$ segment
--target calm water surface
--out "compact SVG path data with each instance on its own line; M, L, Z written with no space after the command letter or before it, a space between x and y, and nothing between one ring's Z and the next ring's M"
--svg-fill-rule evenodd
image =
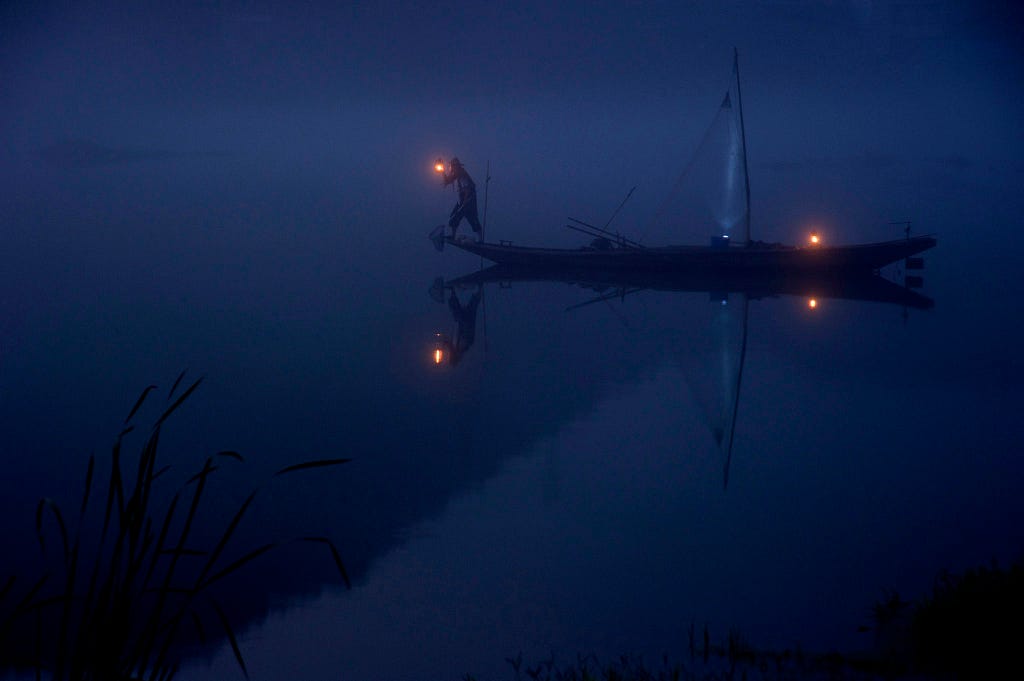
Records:
M248 461L224 478L223 509L259 485L259 502L238 540L238 551L266 540L322 533L335 539L354 583L345 591L326 552L293 544L239 573L227 596L252 678L351 679L505 677L508 656L574 660L577 653L684 656L691 622L721 634L734 627L760 646L870 648L870 634L856 633L886 588L914 598L926 592L937 572L1019 557L1024 513L1020 492L1021 386L1018 256L991 248L1016 211L1005 170L906 164L888 171L921 187L909 202L917 230L938 233L940 246L927 256L924 293L937 302L929 312L870 302L782 296L749 301L747 345L728 489L723 486L724 453L714 444L716 364L726 346L715 329L722 302L708 293L642 292L569 310L599 293L558 282L486 286L477 315L475 341L457 365L432 365L434 333L456 333L450 309L427 294L432 280L474 272L480 262L461 253L434 253L424 236L449 200L418 189L398 202L359 184L338 189L339 168L298 178L264 171L243 157L206 163L207 175L194 178L187 159L41 172L6 201L0 369L0 428L5 433L2 503L6 555L27 566L35 554L32 519L39 496L76 500L89 453L104 457L135 397L151 381L166 390L182 368L207 378L167 428L162 454L182 475L222 448L241 451ZM188 666L183 679L225 678L238 673L225 643ZM296 461L335 456L354 459L339 469L270 482L271 472ZM777 217L791 209L770 183L812 183L815 167L767 182L764 212ZM857 177L867 193L887 179L834 169L821 182ZM883 219L845 241L898 236ZM411 171L388 177L389 184L417 187L425 179ZM518 238L515 226L495 217L495 238Z

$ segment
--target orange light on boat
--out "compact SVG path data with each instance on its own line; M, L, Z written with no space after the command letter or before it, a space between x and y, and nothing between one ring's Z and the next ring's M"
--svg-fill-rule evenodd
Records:
M444 358L444 354L442 349L436 348L433 354L433 360L435 365L441 364Z
M809 238L811 245L819 245L821 240L820 239L819 235L816 233L812 233Z
M811 309L816 309L818 305L818 301L814 298L810 298L807 303L808 307Z

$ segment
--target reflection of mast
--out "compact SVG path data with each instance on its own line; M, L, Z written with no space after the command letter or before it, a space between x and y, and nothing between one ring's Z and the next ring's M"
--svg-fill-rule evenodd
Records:
M729 478L729 471L735 431L735 426L737 417L747 341L748 298L744 294L743 299L742 321L741 328L741 345L732 408L723 474L723 487L727 489Z

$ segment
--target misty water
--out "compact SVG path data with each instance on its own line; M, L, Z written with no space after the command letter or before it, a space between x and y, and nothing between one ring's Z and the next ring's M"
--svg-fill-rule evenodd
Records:
M639 292L578 307L604 293L553 281L487 285L480 293L475 342L456 365L432 363L435 334L456 332L451 310L428 295L432 281L477 272L480 260L451 249L437 254L425 237L453 201L429 174L429 153L390 176L350 175L343 165L275 169L257 154L40 164L4 203L5 246L0 421L4 435L3 536L12 571L34 563L34 507L41 495L75 506L90 453L102 463L137 394L151 382L161 387L138 420L152 419L179 371L205 381L168 423L160 455L182 477L218 450L238 450L247 460L225 474L208 525L212 537L247 491L259 486L258 503L236 539L236 556L258 543L314 534L334 539L353 583L345 590L328 552L292 543L236 574L226 598L252 678L352 678L504 678L511 673L506 657L573 659L579 654L684 657L691 623L722 636L735 629L759 647L870 650L873 635L857 631L887 589L911 599L926 594L938 572L1015 559L1020 552L1020 327L1015 319L1022 282L986 237L1015 214L1002 181L988 169L902 161L865 174L860 158L828 167L761 168L772 182L864 190L900 180L927 189L913 199L914 230L938 234L940 246L926 255L924 294L936 302L930 311L884 303L784 295L748 301L746 354L727 489L723 453L713 439L714 385L706 370L722 352L714 321L724 303L714 292ZM558 226L512 225L508 184L493 182L491 238L573 240ZM187 664L184 679L240 676L224 638ZM346 465L274 482L270 473L293 462L329 457L352 458ZM763 214L784 213L799 197L760 190ZM880 221L857 234L898 238L902 228ZM991 207L986 221L971 218L978 204ZM833 215L858 212L836 198ZM478 289L455 290L464 305Z
M101 498L114 443L140 393L153 385L122 448L127 475L153 424L184 387L203 380L161 429L155 504L164 504L211 456L217 463L188 550L210 550L252 489L258 492L220 558L228 563L271 541L277 547L217 582L215 592L253 679L513 679L507 658L572 664L581 655L689 662L690 627L721 643L732 631L762 650L873 651L872 606L895 591L907 601L927 596L939 573L1019 560L1024 549L1022 301L1022 112L1019 13L998 3L731 3L502 3L444 10L420 3L94 3L0 4L0 523L0 652L17 649L32 627L5 628L12 607L62 555L54 506L74 531L90 456L95 456L94 494ZM938 238L908 304L828 297L812 286L784 294L602 289L548 281L497 282L438 291L433 284L479 273L484 262L450 247L438 254L427 237L456 201L431 168L435 158L459 155L478 184L489 240L575 248L589 239L563 227L569 217L603 225L634 186L613 227L646 245L705 244L718 227L688 212L700 201L739 191L735 125L715 125L733 105L733 44L741 54L752 239L802 245L813 230L829 245L901 239L904 227ZM217 614L205 600L197 605L209 641L185 627L179 679L244 678ZM456 363L434 361L439 339L458 335L450 298L476 308L473 343ZM720 142L731 155L713 172L689 162L715 153ZM348 463L275 475L294 463L331 459ZM901 285L905 271L890 266L882 274ZM82 536L96 538L99 522L91 515ZM731 453L715 440L731 432Z

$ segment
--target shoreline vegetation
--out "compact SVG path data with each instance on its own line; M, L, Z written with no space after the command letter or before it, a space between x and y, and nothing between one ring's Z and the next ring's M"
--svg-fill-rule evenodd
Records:
M147 386L133 405L113 446L107 476L97 475L96 455L89 456L81 500L69 516L54 499L40 499L35 514L35 531L40 551L39 575L0 574L0 677L18 673L56 681L90 679L109 681L166 681L175 677L180 664L189 656L227 639L243 677L249 674L230 617L217 600L218 588L251 562L282 545L276 541L241 550L230 541L260 489L252 490L230 518L200 513L216 484L225 484L226 470L245 461L237 451L221 451L207 458L199 471L185 474L175 489L171 481L173 466L158 460L158 446L164 424L203 382L202 376L179 393L184 371L174 383L140 451L134 470L121 459L125 438L137 428L132 421L157 386ZM327 546L342 581L350 588L350 580L335 544L326 536L306 536L294 540ZM280 469L272 477L347 463L350 459L336 458L302 462ZM216 538L209 546L198 535Z
M862 632L875 634L874 652L849 654L835 652L812 654L799 649L779 651L759 650L748 643L738 631L730 631L724 642L714 643L706 626L699 637L690 625L687 664L664 657L657 666L647 666L642 659L627 655L604 663L594 656L579 656L570 664L559 663L552 657L529 665L521 656L507 659L514 681L697 681L754 679L775 680L885 680L889 681L956 680L1008 677L1008 671L1019 667L1019 655L1024 638L1024 557L1003 569L995 563L956 574L940 572L929 595L915 602L905 601L895 592L888 592L871 608L872 625L859 628ZM468 673L462 681L486 681Z

